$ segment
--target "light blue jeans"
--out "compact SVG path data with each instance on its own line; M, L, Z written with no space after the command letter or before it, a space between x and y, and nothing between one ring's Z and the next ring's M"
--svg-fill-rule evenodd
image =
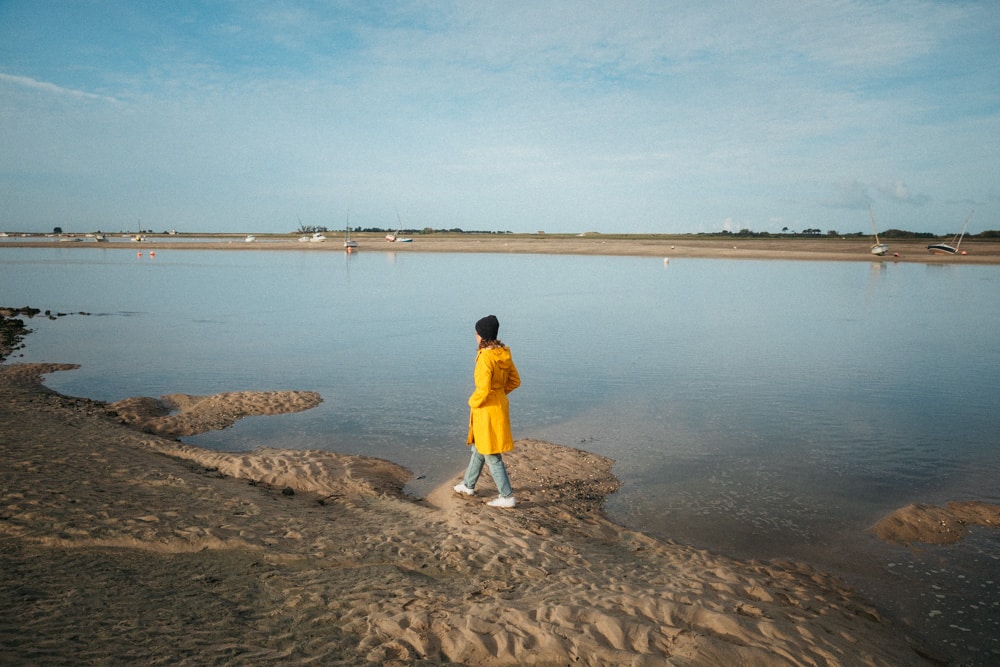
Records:
M504 462L501 455L481 455L474 446L471 447L472 455L463 480L466 487L473 490L483 469L484 462L488 465L491 475L497 487L501 497L509 497L513 494Z

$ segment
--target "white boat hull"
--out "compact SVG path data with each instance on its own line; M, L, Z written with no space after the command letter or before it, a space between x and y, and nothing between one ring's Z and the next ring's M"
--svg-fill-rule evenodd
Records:
M889 250L889 246L886 244L876 244L871 246L871 254L878 256L883 256L887 254Z

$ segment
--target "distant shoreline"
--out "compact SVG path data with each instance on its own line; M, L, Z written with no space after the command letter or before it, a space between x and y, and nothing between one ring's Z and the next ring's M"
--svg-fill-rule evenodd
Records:
M765 238L635 235L588 235L582 236L483 234L444 234L414 235L412 243L387 242L380 233L351 233L358 246L353 252L426 252L596 255L677 258L750 259L887 262L912 262L934 264L1000 264L1000 241L966 240L960 245L964 255L937 255L927 251L928 239L890 240L888 254L882 257L870 254L870 240L862 238ZM21 239L17 240L0 239L0 248L52 248L148 251L169 250L271 250L315 252L345 251L342 239L331 234L326 242L312 243L290 238L262 236L253 242L245 242L243 235L205 235L183 240L171 235L149 235L142 243L119 238L105 244L80 237L80 242L64 242L56 238Z

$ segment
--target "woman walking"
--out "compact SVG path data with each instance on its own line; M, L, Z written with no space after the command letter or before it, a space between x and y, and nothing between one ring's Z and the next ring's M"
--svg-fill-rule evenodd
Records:
M470 423L467 445L473 445L470 460L462 482L454 487L455 492L470 496L475 495L475 487L485 462L499 491L499 496L487 503L492 507L513 508L516 503L501 453L513 450L513 441L510 424L508 394L520 385L520 378L509 349L498 338L499 322L495 315L489 315L476 322L475 331L478 349L474 372L475 388L468 401L470 408Z

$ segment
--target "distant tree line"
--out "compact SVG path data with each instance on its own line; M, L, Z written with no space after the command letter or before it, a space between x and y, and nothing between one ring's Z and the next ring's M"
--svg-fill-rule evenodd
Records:
M779 234L765 231L757 232L744 228L737 232L725 230L718 232L698 233L704 236L737 237L742 238L776 238L801 237L814 238L823 235L822 229L808 228L798 232L790 230L786 227ZM881 239L932 239L942 237L951 237L953 233L939 235L927 232L918 232L896 229L889 229L878 233ZM825 235L832 238L858 238L870 236L867 232L857 232L841 234L836 230L828 230ZM966 234L966 238L974 238L989 239L1000 238L1000 230L986 230L977 234Z
M300 225L299 228L298 234L314 234L317 232L326 232L331 231L325 227L322 227L318 225Z
M708 236L750 238L775 238L802 237L813 238L821 236L824 232L817 228L808 228L796 233L785 226L780 233L763 231L757 232L744 228L736 232L725 230L718 232L699 232L697 236ZM510 231L490 231L464 230L460 228L438 229L427 227L420 229L389 229L376 227L354 228L356 232L375 233L401 232L408 235L443 233L503 235L514 234ZM927 232L916 232L892 228L878 233L880 237L886 239L929 239L952 236L954 233L939 235ZM297 234L327 233L331 231L325 226L300 225ZM1000 238L1000 230L985 230L976 234L966 234L966 238L993 239ZM842 234L835 230L828 230L825 235L829 237L857 238L870 236L865 232L857 232ZM53 233L59 235L64 233L62 227L58 226L53 228ZM153 234L153 230L139 230L138 233ZM164 231L164 236L173 233ZM540 236L545 233L540 231Z
M420 229L406 229L371 227L353 227L352 231L360 233L401 233L409 235L420 234L447 233L474 234L511 234L514 232L506 231L486 231L464 230L460 228L442 229L438 229L427 227ZM315 227L302 225L299 229L299 233L328 232L329 230L325 227Z

